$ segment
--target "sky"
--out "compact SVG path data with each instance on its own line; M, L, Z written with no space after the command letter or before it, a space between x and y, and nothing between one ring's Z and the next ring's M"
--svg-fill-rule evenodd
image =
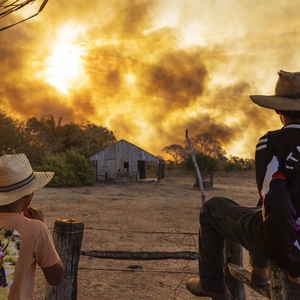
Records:
M34 18L6 30L0 32L1 83L0 88L0 107L19 118L40 117L51 114L57 120L61 117L63 123L89 121L113 131L118 140L124 139L154 154L170 159L161 149L172 144L182 144L185 140L185 132L187 128L191 137L209 132L214 139L220 142L228 157L254 158L255 144L266 131L280 128L281 124L275 112L255 105L248 96L252 94L273 95L279 70L294 72L300 71L300 36L299 1L283 0L266 1L256 0L139 0L93 0L85 1L71 0L65 1L49 0L44 10ZM0 28L28 16L37 11L41 2L36 1L33 5L28 5L20 10L0 19Z

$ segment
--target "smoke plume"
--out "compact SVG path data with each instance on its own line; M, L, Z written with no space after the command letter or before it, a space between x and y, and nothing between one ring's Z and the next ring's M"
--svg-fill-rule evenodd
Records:
M223 146L228 156L253 157L255 144L259 137L267 131L280 127L280 123L273 111L257 107L249 98L250 94L273 94L278 72L281 68L288 71L299 71L298 63L299 21L297 14L300 4L276 1L270 6L261 2L246 0L242 1L232 0L221 2L216 0L205 3L195 0L156 0L110 1L106 0L80 1L50 1L39 16L0 33L0 47L2 83L0 87L0 106L21 118L36 117L51 114L57 119L62 117L62 122L78 122L88 120L115 132L117 139L125 139L156 155L166 155L160 151L165 146L184 143L186 128L191 136L209 132ZM54 54L60 46L70 54L54 66ZM70 65L64 65L73 54L78 60ZM279 27L277 21L289 17L288 22L282 21ZM6 17L5 23L19 16Z

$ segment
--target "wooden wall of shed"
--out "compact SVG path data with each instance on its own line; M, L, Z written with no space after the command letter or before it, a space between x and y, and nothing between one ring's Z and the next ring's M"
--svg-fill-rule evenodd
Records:
M140 148L134 145L123 140L122 140L100 152L96 154L91 158L96 166L97 180L109 180L118 178L118 173L123 172L128 172L134 174L138 174L139 170L138 167L139 161L152 162L159 164L160 160L156 157ZM127 163L125 168L124 163Z

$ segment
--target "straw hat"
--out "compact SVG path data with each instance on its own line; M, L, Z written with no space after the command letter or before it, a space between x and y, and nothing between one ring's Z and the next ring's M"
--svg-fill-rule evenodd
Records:
M0 157L0 206L6 205L14 202L18 200L24 196L28 195L44 187L52 178L54 174L53 172L33 172L32 168L25 154L14 154L10 155L4 155Z
M251 95L250 97L253 102L260 106L271 109L275 110L290 111L300 111L300 72L287 72L282 70L278 72L279 77L275 89L275 95L271 96L259 95Z

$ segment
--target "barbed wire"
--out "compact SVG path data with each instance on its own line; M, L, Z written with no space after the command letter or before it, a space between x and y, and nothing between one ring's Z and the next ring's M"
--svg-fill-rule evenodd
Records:
M37 0L0 0L0 18L2 18L6 17L12 13L17 11L30 4L34 3ZM46 5L48 1L49 0L43 0L42 4L40 6L38 11L34 14L26 18L19 21L3 27L0 30L1 31L5 30L23 22L24 22L36 16L43 10Z

